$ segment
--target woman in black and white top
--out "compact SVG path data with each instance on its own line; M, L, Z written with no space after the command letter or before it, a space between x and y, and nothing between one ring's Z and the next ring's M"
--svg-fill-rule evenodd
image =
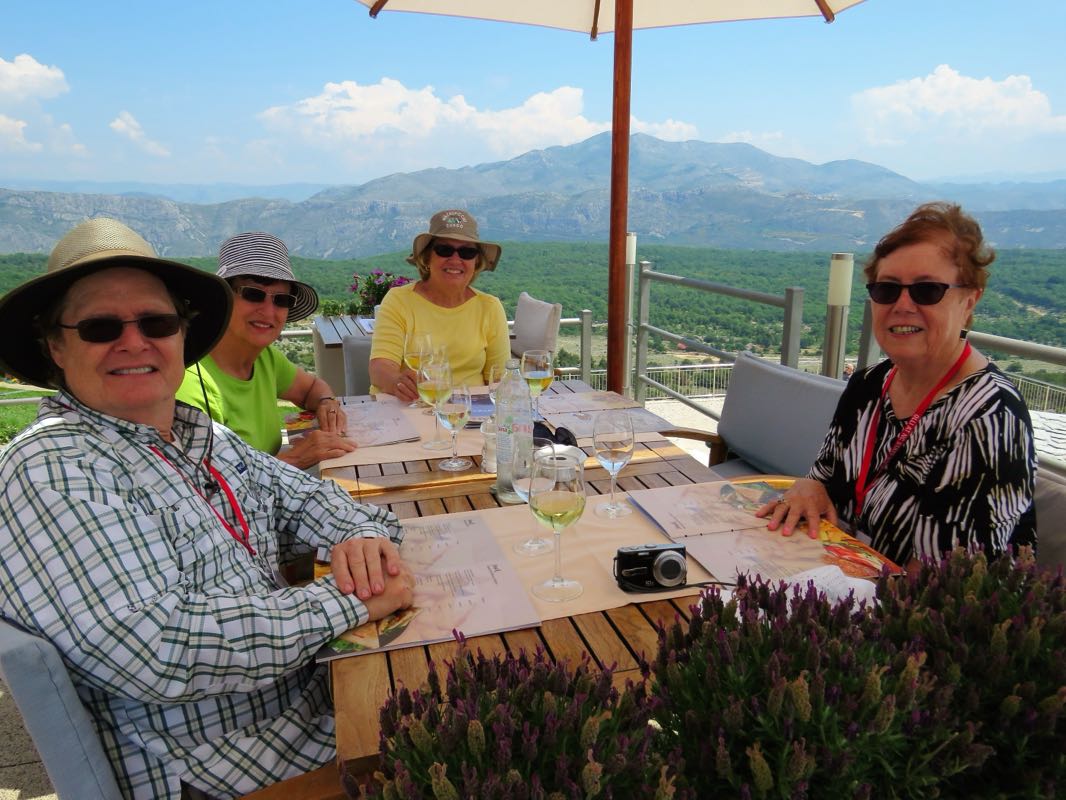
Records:
M798 480L781 500L766 505L757 513L770 518L769 528L790 536L801 521L824 517L847 528L899 564L910 565L915 559L937 556L957 545L998 554L1017 546L1037 543L1033 497L1036 459L1029 413L1013 384L965 339L975 307L983 292L994 253L984 243L979 225L956 205L933 203L921 206L879 242L865 270L873 306L873 331L888 360L851 377L844 391L819 456L805 479ZM809 525L808 532L817 536L817 525Z

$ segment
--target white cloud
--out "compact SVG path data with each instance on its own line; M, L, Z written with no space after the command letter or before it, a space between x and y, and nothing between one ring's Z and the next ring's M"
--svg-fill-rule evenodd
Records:
M20 102L31 98L46 99L58 96L69 89L62 70L54 66L46 66L41 64L28 54L19 54L10 62L0 58L0 102Z
M266 127L276 134L295 137L305 144L332 151L351 166L374 167L377 175L387 169L406 170L434 166L454 166L512 157L533 149L574 143L610 129L610 122L591 120L583 114L584 94L581 88L565 86L532 95L516 106L497 110L476 108L461 94L446 98L438 95L432 85L412 90L395 79L385 78L375 85L361 85L353 81L326 84L321 93L288 105L272 106L258 115ZM655 123L633 119L631 129L670 139L694 138L696 127L674 119Z
M148 154L160 157L167 157L171 154L168 149L161 144L148 138L139 122L127 111L121 111L117 117L109 123L109 127L119 135L127 138Z
M958 138L989 141L991 136L1013 141L1039 134L1066 132L1066 116L1053 114L1048 96L1033 87L1031 79L1025 75L1011 75L999 81L988 78L973 78L961 74L947 65L940 65L927 76L900 81L891 85L867 89L852 96L853 108L869 143L876 146L898 147L911 144L919 136L945 140Z
M16 119L0 114L0 152L36 152L42 149L41 144L26 140L24 131L27 125L25 121Z

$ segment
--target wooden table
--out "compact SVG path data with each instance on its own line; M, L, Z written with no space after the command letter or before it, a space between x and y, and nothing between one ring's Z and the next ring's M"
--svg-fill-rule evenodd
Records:
M345 336L363 336L368 335L357 322L356 316L350 315L343 315L339 316L316 316L313 321L315 329L321 338L323 346L327 348L341 348Z
M628 679L639 680L640 655L653 656L657 646L656 622L687 616L687 599L670 601L652 600L605 611L545 622L538 628L470 638L469 645L491 654L543 647L552 657L576 661L586 651L597 667L615 665L614 681L621 686ZM422 685L428 674L430 661L440 665L456 651L455 643L442 643L332 661L331 674L336 711L338 756L344 770L353 775L364 775L376 766L379 749L379 710L389 692L403 685L414 689ZM325 470L322 476L336 479L358 499L387 507L402 519L496 507L500 506L490 489L496 477L474 468L463 473L445 473L434 468L439 458L419 461ZM621 472L618 483L624 491L716 480L716 474L664 438L637 444L632 462ZM608 493L611 478L593 458L585 466L589 493ZM587 385L575 380L552 385L555 392L588 390Z

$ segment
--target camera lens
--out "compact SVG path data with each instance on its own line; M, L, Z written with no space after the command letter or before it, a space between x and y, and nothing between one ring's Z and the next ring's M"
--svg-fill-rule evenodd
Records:
M652 570L653 576L659 585L666 587L672 587L681 585L685 582L687 571L685 557L675 551L667 551L658 555L653 564Z

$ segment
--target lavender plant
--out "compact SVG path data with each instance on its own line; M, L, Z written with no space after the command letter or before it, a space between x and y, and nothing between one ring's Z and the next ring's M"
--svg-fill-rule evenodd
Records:
M680 623L660 632L660 647L654 664L644 665L663 704L656 717L665 730L659 746L679 748L684 758L683 776L700 797L799 798L1055 797L1065 777L1062 710L1066 692L1066 616L1062 576L1038 575L1033 565L1001 559L990 567L983 555L956 554L942 563L926 565L916 579L882 577L877 590L881 605L871 610L849 599L833 606L810 587L805 591L743 580L727 603L716 590L708 593L685 629Z
M487 657L462 648L447 668L443 687L437 669L431 669L428 687L413 692L403 689L387 701L381 712L383 767L363 796L378 798L433 798L443 800L478 797L521 800L543 798L667 798L674 797L674 766L652 746L653 730L648 724L653 707L641 683L620 694L613 686L611 670L597 672L585 658L573 668L565 663L552 664L543 653Z

